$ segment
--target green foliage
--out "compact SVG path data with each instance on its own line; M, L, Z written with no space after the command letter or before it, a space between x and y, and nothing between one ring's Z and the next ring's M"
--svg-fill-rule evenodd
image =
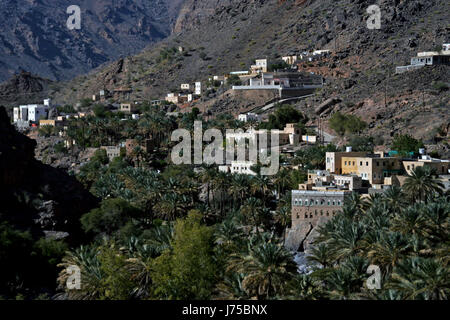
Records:
M157 298L168 299L190 299L199 300L210 298L212 288L215 282L216 268L212 254L212 229L201 224L201 216L197 213L191 212L187 218L176 222L172 250L165 252L155 260L153 268L152 277L154 284L154 293Z
M134 218L138 218L141 214L139 210L131 206L127 201L120 199L109 199L102 201L100 208L94 209L82 216L81 221L83 228L86 232L91 232L95 234L102 234L111 235L122 227L130 220Z
M64 144L64 142L60 142L54 145L54 149L56 153L63 153L63 154L67 153L67 150Z
M92 100L88 98L85 98L80 101L80 107L84 110L89 108L92 104Z
M58 241L46 239L33 239L32 235L28 232L18 230L6 223L0 223L0 264L2 272L0 274L0 295L10 299L18 296L31 298L38 295L39 290L47 290L54 291L56 288L55 280L57 273L56 265L60 260L67 249L67 245L62 241Z
M44 126L40 126L38 131L39 135L40 136L48 138L49 137L56 134L56 128L50 125L42 125Z
M315 146L309 146L305 149L302 149L296 152L295 156L294 163L302 165L304 169L308 170L319 169L325 169L325 158L326 152L337 152L337 148L334 144L330 144L326 146L313 145Z
M73 106L71 105L63 105L65 106L61 106L57 107L57 111L60 113L72 114L76 113L76 112Z
M269 69L268 67L269 72L274 72L278 70L282 70L286 69L290 67L285 61L281 60L279 60L269 65Z
M343 136L347 134L351 134L360 133L367 127L367 123L362 120L356 116L352 115L343 114L339 112L335 112L332 116L329 121L330 128L332 128L335 132L341 136Z
M101 104L95 104L93 108L94 115L99 118L105 118L107 114L107 112L105 106Z
M106 150L102 149L98 149L94 155L88 163L81 167L79 175L77 177L85 186L86 188L90 189L91 185L98 179L100 173L104 166L109 162L109 158L107 156Z
M238 86L242 85L242 82L238 75L232 75L228 78L227 83L230 86Z
M261 129L266 129L268 130L277 129L281 130L284 129L287 123L303 124L308 121L307 117L290 105L277 105L274 114L269 115L269 121L266 123L261 123L259 127Z
M433 84L433 88L436 90L440 91L441 92L448 91L449 88L447 84L443 82L439 81L438 82L434 82Z
M419 149L424 147L424 145L422 141L418 140L407 134L403 135L397 135L395 136L391 146L391 149L397 151L402 154L407 154L411 152L416 153L418 153Z
M352 146L352 150L356 152L364 151L367 152L373 152L374 150L374 138L369 136L351 135L349 139L348 140L348 145Z

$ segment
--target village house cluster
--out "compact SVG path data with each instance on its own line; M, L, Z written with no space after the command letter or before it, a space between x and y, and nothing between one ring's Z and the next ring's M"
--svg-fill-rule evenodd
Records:
M272 151L276 149L282 154L287 153L291 150L299 147L301 143L306 143L313 140L311 136L303 135L301 130L297 124L290 123L282 130L256 130L251 128L246 132L227 133L226 138L226 145L245 144L247 147L252 145L256 147L257 152L261 153L265 151ZM219 171L235 174L240 174L257 175L251 168L258 164L256 161L249 159L248 150L244 159L235 159L224 165L219 167ZM278 138L278 145L272 145L271 135L276 135ZM263 140L267 142L265 145L260 144ZM232 157L227 157L228 159Z
M392 156L395 152L381 152L370 154L363 152L353 152L350 146L345 152L326 152L326 170L314 170L308 172L308 179L306 183L299 185L299 190L292 190L292 228L303 222L308 222L315 226L320 222L325 222L336 214L344 205L345 200L354 192L367 196L375 193L382 192L393 186L401 187L415 168L419 167L428 166L435 169L446 188L450 188L448 183L450 176L450 160L435 159L426 154L424 149L419 150L420 158L405 158Z

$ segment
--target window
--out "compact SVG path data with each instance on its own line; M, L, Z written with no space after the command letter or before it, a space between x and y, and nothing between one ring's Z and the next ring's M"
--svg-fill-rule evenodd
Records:
M302 206L302 200L299 200L299 205Z
M329 199L327 203L328 205L329 207L330 205L330 201Z
M353 160L352 165L355 166L355 161L354 162Z
M377 160L376 165L378 168L379 166L379 162Z
M309 218L308 217L307 213L306 215L305 213L305 219Z
M305 200L305 206L309 205L308 204L308 200Z
M336 204L336 202L337 201L333 200L333 206L337 205Z
M345 166L347 166L347 161L345 161Z
M361 162L360 160L360 166L364 165L363 164L362 160Z
M341 200L338 200L338 205L341 206Z

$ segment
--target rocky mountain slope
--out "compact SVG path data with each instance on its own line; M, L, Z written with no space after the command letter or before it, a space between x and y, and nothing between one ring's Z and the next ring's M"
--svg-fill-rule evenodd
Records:
M255 58L267 58L271 61L277 61L284 55L311 49L330 49L334 54L329 61L304 66L304 71L322 73L327 78L327 85L318 96L305 102L302 109L308 112L330 97L339 96L343 105L355 106L347 112L361 113L365 120L388 137L395 132L413 129L413 122L406 121L391 130L382 117L391 118L400 107L428 122L417 125L428 127L421 132L429 131L431 124L438 126L449 119L447 115L442 116L442 112L448 109L449 91L442 91L434 95L433 87L438 81L448 82L449 66L432 70L433 76L427 76L431 69L427 68L415 72L413 78L406 74L395 76L395 65L406 65L417 52L434 50L449 40L449 22L450 2L440 0L378 0L382 13L382 26L380 30L368 30L367 25L368 16L366 9L374 2L365 0L345 0L341 1L323 0L229 0L225 1L209 0L200 1L190 0L184 4L175 26L177 33L153 47L135 56L124 59L65 84L55 94L56 99L75 101L92 94L103 88L113 89L124 84L133 88L133 98L140 99L158 98L178 88L181 83L207 79L211 75L220 75L233 70L247 70ZM367 109L378 110L377 114L370 112L370 119L365 116ZM186 51L181 54L172 48L185 47ZM226 103L214 109L226 111ZM418 88L414 78L422 78ZM426 108L419 109L419 100ZM231 103L235 112L237 103ZM435 104L440 104L440 108L432 108ZM427 118L421 118L421 114L428 114ZM385 100L385 90L389 96Z
M98 0L94 1L86 0L73 1L69 0L2 0L0 4L0 71L0 81L5 80L22 69L40 76L52 79L70 79L77 75L85 73L106 62L116 59L120 56L136 53L151 43L169 36L183 0ZM69 16L66 11L69 6L74 4L79 6L81 10L81 30L68 30L66 23Z
M321 73L326 77L326 86L317 96L297 105L301 110L309 114L314 122L320 115L314 112L315 108L331 97L337 97L342 102L322 115L326 120L334 111L341 110L359 115L370 124L371 134L381 134L384 141L388 140L394 133L405 132L415 133L430 140L435 131L449 121L448 112L449 90L435 91L436 83L449 82L449 67L427 68L401 75L394 75L396 65L406 65L417 52L434 50L449 41L449 22L450 2L441 0L381 0L377 2L382 12L381 30L368 30L367 25L368 16L366 9L374 2L366 0L228 0L224 1L210 0L185 0L174 28L176 33L140 54L122 59L71 81L57 84L49 93L59 103L74 103L103 89L111 90L121 86L130 86L133 90L132 99L156 99L178 89L182 82L205 81L212 75L220 75L232 71L248 69L255 58L267 58L271 61L277 61L284 55L312 49L330 49L334 53L330 59L314 64L305 64L302 71ZM242 99L233 100L233 95L229 93L213 101L203 103L197 106L221 112L238 112ZM242 104L243 110L249 109L253 102ZM185 52L178 52L179 45L185 47ZM402 119L393 121L397 112Z

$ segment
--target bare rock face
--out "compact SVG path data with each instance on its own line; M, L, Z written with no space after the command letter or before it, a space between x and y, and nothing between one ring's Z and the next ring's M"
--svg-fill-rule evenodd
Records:
M135 54L149 44L163 39L170 35L173 23L178 15L179 6L185 0L83 0L73 3L63 0L18 1L14 0L2 0L0 4L0 71L0 81L5 80L21 69L52 79L68 79L80 74L87 72L104 63L118 58L122 55ZM66 27L69 15L65 12L70 4L77 4L81 10L81 30L70 30Z
M52 81L40 77L24 71L21 71L14 75L8 80L0 84L0 104L9 104L13 103L15 105L23 103L24 104L34 101L42 103L42 100L46 98L45 94L52 82Z
M304 246L303 248L304 243L308 236L311 232L313 228L313 226L309 223L301 223L287 231L286 239L285 243L285 247L290 251L296 252L300 251L304 251Z
M34 158L34 152L36 145L35 141L17 132L11 124L4 108L0 108L0 192L1 196L0 207L0 215L3 221L7 221L20 229L30 230L34 235L42 235L46 231L69 233L71 241L78 241L77 237L80 233L80 217L96 206L98 202L74 177L70 176L64 171L41 163Z
M308 253L315 244L316 239L319 235L319 227L327 222L329 218L324 217L320 217L316 225L314 225L308 222L304 222L297 225L293 228L287 230L287 234L285 244L286 249L293 252L303 252Z

